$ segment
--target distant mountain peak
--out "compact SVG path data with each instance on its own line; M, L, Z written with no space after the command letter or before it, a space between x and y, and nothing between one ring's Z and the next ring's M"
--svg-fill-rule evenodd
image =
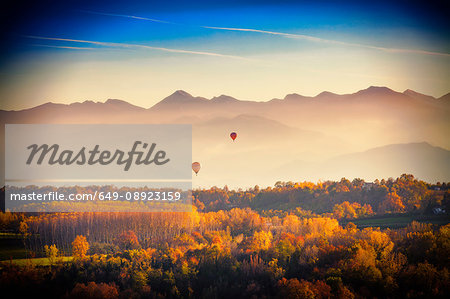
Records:
M117 99L109 99L104 103L107 104L118 104L122 105L126 104L127 105L131 105L131 104L123 100Z
M408 89L404 91L403 94L415 99L420 100L435 100L435 98L431 96L420 93L410 89Z
M374 85L370 86L365 90L381 91L388 91L392 92L393 90L387 87L383 86L372 86Z
M43 104L39 105L35 107L32 108L44 107L53 106L62 105L57 103L52 102L48 101L50 102L47 102Z
M373 97L373 96L377 97L381 97L394 96L402 95L404 94L395 91L387 87L381 86L371 86L366 89L361 90L353 94L355 96L364 96Z
M369 93L367 92L374 93L394 93L396 92L387 87L381 86L371 86L366 89L360 91L357 93Z
M177 90L170 96L179 96L188 97L192 97L192 95L187 92L183 90Z
M174 92L174 93L167 97L162 100L152 107L150 108L153 109L160 109L165 107L169 108L169 107L173 108L175 106L180 106L186 104L195 104L204 103L208 101L206 98L200 97L194 97L190 94L185 91L181 90L178 90Z
M177 90L172 94L162 100L160 103L179 103L188 101L195 98L192 95L182 90Z
M410 89L406 89L403 93L404 94L409 95L413 95L428 96L423 94Z
M327 91L324 91L320 93L315 97L318 98L331 97L335 97L340 95Z
M214 97L210 100L213 102L218 102L222 103L231 102L235 102L239 101L239 100L233 97L226 95L221 95L217 97Z
M302 100L307 99L310 97L303 96L296 93L291 93L293 94L289 94L285 96L284 100L288 101L292 100L296 101L294 100Z

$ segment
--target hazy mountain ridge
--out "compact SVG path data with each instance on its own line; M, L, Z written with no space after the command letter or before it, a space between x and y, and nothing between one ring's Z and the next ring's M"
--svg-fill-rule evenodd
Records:
M0 110L0 112L19 112L52 108L60 108L81 106L90 107L100 107L104 108L111 107L121 107L129 109L148 110L159 109L165 105L184 105L207 104L251 103L263 105L281 101L304 100L321 100L334 98L334 99L357 98L367 96L377 96L382 97L399 95L403 95L412 99L429 100L436 100L437 103L443 100L450 99L450 93L446 94L439 98L419 93L410 89L405 90L402 94L386 87L371 86L365 89L349 94L338 94L327 91L324 91L313 97L309 96L305 96L295 93L286 95L283 99L275 98L268 101L259 101L241 100L228 95L221 95L209 99L199 96L194 96L183 90L178 90L168 96L149 108L146 108L131 104L123 100L117 99L109 99L103 102L88 100L81 102L76 102L69 104L64 104L49 102L30 108L19 110Z
M121 100L108 100L104 103L100 102L87 101L68 104L55 104L50 102L33 108L16 111L10 111L0 110L0 115L5 123L36 122L34 121L61 122L76 123L80 121L96 123L106 121L140 123L169 123L181 118L194 117L201 119L210 119L223 116L232 117L243 114L254 114L285 123L291 126L314 130L322 125L321 117L327 123L331 121L339 121L359 118L363 120L391 117L395 121L400 113L402 117L406 117L415 121L418 119L417 115L424 116L433 120L437 118L447 118L450 109L447 95L437 99L408 90L403 93L397 92L385 87L372 87L350 94L339 95L329 92L323 92L313 97L309 97L296 94L290 94L281 99L274 99L266 102L244 101L225 95L207 99L203 97L195 97L185 91L179 90L170 95L148 109L130 104Z
M341 155L326 162L330 165L335 165L336 169L342 169L339 165L343 166L346 165L347 169L354 173L355 176L358 171L363 175L368 176L363 172L374 169L376 165L382 163L387 167L390 174L389 177L395 177L399 173L412 173L424 180L429 181L444 181L450 177L450 151L430 144L426 142L419 143L397 144L392 144L374 148L358 153ZM385 173L380 172L371 174L373 178L378 178Z
M433 146L426 142L418 143L396 144L391 144L370 149L363 151L340 155L334 157L320 162L293 161L281 167L274 170L280 174L284 179L293 178L299 179L312 178L316 180L323 179L333 179L338 180L343 177L350 178L356 178L360 177L370 181L377 179L392 177L397 177L404 173L411 173L420 179L430 182L444 182L449 180L450 176L450 151L439 147ZM327 177L322 176L326 173Z
M397 92L385 87L373 86L355 93L340 95L325 91L313 97L290 94L281 99L275 99L265 102L244 101L225 95L211 98L195 97L184 91L177 91L150 108L135 106L125 101L111 99L104 102L87 101L68 104L48 103L20 111L0 111L1 124L14 123L77 123L84 124L133 123L137 124L156 123L188 123L193 125L193 159L202 162L202 186L227 184L237 186L246 186L253 184L273 184L276 180L317 179L338 179L343 176L365 178L397 176L410 171L419 178L430 179L450 180L448 156L434 150L419 151L413 144L423 141L438 146L444 151L450 148L450 140L445 136L450 136L450 93L438 99L409 90ZM378 161L374 153L361 154L368 149L380 151L378 147L388 144L406 144L402 149L386 150ZM231 131L238 132L238 137L234 143L229 137ZM1 127L1 144L4 149L4 126ZM1 155L0 166L4 168L4 154ZM237 164L239 176L235 175ZM431 161L427 164L419 161Z

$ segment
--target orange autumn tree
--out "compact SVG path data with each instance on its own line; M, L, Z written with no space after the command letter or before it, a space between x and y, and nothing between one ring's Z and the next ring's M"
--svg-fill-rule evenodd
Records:
M137 236L133 231L129 230L130 231L122 232L117 239L118 244L120 249L125 250L138 249L140 246Z
M87 255L86 254L89 249L89 244L87 241L85 236L79 235L78 235L72 243L72 254L74 258L83 258Z
M333 216L337 218L338 219L354 219L366 216L369 216L373 214L373 212L372 207L368 204L366 204L362 205L356 202L351 203L347 201L345 201L341 204L336 204L333 209Z
M389 193L385 196L385 198L379 207L379 211L382 213L394 212L401 212L405 211L405 206L400 196L394 191Z
M75 286L68 297L73 298L111 298L111 299L119 297L118 288L114 283L107 284L103 283L96 284L95 282L91 281L86 284L78 283Z
M336 204L333 209L333 215L338 219L346 218L347 219L353 219L357 218L357 214L355 210L355 206L347 201L345 201L341 204Z
M295 298L299 299L330 298L331 296L331 288L325 283L321 281L317 281L313 283L303 280L299 281L297 278L287 279L283 277L277 284L279 291L279 298Z

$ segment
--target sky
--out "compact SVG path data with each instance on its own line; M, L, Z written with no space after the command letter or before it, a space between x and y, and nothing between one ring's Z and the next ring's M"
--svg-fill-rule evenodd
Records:
M175 91L182 89L194 95L210 98L223 94L246 100L265 101L294 93L313 96L323 91L339 93L352 93L372 85L389 87L398 91L410 89L437 97L450 92L450 24L446 15L450 8L445 1L366 1L128 1L124 2L98 1L40 1L15 3L11 1L1 9L0 90L0 109L13 110L28 108L48 102L69 103L88 100L103 101L112 98L125 100L133 104L148 108Z

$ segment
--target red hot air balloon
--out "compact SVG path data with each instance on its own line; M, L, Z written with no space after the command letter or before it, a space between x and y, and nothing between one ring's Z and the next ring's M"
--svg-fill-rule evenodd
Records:
M235 138L236 140L237 134L236 132L232 132L230 135L230 136L234 142Z
M201 166L199 162L196 162L192 163L192 169L196 174L197 175L200 170Z

